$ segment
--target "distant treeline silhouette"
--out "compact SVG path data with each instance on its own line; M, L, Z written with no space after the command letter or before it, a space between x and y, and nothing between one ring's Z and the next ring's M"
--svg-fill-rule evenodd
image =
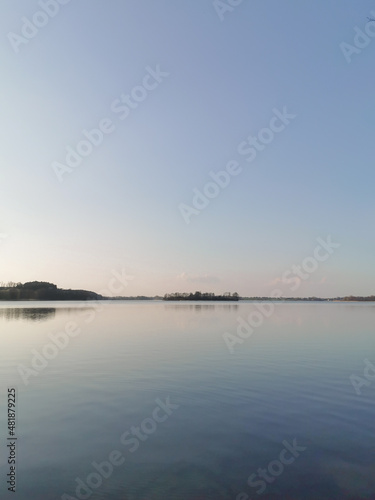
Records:
M364 297L358 296L350 296L344 297L337 299L333 299L333 300L352 301L375 301L375 296L373 295L371 296Z
M38 281L23 283L10 282L6 283L0 282L0 301L34 300L37 301L59 301L70 300L74 301L97 300L159 300L163 297L158 296L150 297L145 296L117 297L105 297L92 291L65 289L57 288L57 285L48 282ZM346 302L355 301L375 302L375 295L363 297L364 296L350 296L331 298L307 297L306 298L300 297L240 297L238 293L232 293L228 292L218 296L211 292L203 293L197 290L195 293L177 292L164 295L163 300L168 301L237 301L241 300L260 301L342 301Z
M70 300L97 300L102 298L102 296L90 291L82 290L60 289L54 284L47 282L32 281L34 282L20 283L8 283L4 286L0 286L0 300Z
M254 301L302 301L321 301L341 301L345 302L352 301L365 301L369 302L371 301L375 301L375 296L374 295L370 296L350 296L330 298L310 297L250 297L241 297L241 300Z
M178 292L164 295L163 300L171 300L175 301L177 300L181 301L185 300L216 301L238 301L240 296L236 292L232 294L228 292L223 295L216 295L211 292L205 293L201 293L199 290L194 293L182 293Z

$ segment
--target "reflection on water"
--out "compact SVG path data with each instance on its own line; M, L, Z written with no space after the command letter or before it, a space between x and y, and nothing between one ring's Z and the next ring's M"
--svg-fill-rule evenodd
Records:
M18 424L20 435L18 500L54 500L64 498L89 498L93 500L242 500L374 500L375 488L374 446L375 438L375 377L369 378L358 396L350 380L352 374L364 378L365 357L375 364L374 306L369 304L297 303L275 303L274 313L248 336L243 324L257 308L254 303L168 303L148 301L118 301L100 304L48 303L0 304L0 349L0 393L6 394L7 387L18 386ZM92 490L78 489L76 478L93 483L94 464L106 464L113 449L124 455L124 463ZM278 475L278 463L284 440L306 448L293 462L289 462ZM154 411L156 399L180 406L166 418ZM257 494L261 483L259 470L268 470L269 465L274 472L263 493ZM231 354L224 340L224 333L239 336ZM74 322L82 331L74 336L68 336L66 326ZM0 476L5 477L8 471L4 455L0 455ZM132 452L122 436L139 442L139 448ZM7 414L0 410L0 429L7 429ZM28 375L28 386L23 383L18 366ZM0 499L5 498L4 483L0 481ZM254 473L256 480L250 485L248 480Z
M0 308L0 318L3 318L8 321L17 320L41 321L45 321L49 319L53 319L56 314L56 308Z
M86 307L59 307L55 308L51 307L0 307L0 319L3 319L7 321L18 321L22 320L25 321L40 322L55 319L56 315L76 314L83 311L93 310L94 308L89 305Z

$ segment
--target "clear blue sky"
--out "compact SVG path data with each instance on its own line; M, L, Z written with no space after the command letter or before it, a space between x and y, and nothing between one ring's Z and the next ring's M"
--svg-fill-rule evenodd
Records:
M375 117L374 80L375 36L347 62L339 43L354 43L355 25L363 29L375 3L369 0L323 0L311 1L245 0L219 17L211 0L71 0L25 43L11 42L9 32L22 37L23 16L31 20L40 7L36 1L2 2L0 22L1 87L0 232L9 236L0 239L0 281L48 280L62 287L78 287L98 291L107 285L112 271L124 269L133 277L123 295L158 294L174 291L235 291L248 295L268 295L284 272L313 254L317 238L329 236L341 245L295 292L283 285L284 295L321 296L375 293L374 121ZM66 146L74 147L84 138L82 130L96 128L105 117L112 121L114 130L72 171L64 174L60 183L51 165L56 161L65 164ZM231 159L238 162L242 171L198 214L194 213L187 225L179 208L181 203L192 206L194 188L202 190L211 179L209 172L223 170ZM238 151L239 144L269 125L275 109L284 110L297 116L250 163ZM155 87L122 121L113 103L142 83L148 68L157 69L167 73Z

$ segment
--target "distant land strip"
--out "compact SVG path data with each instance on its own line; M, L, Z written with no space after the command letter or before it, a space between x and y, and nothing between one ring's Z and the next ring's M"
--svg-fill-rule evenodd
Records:
M349 296L330 298L308 297L263 297L259 296L245 297L240 297L238 293L233 293L227 292L222 295L216 295L211 292L204 293L197 291L194 293L184 293L178 292L167 294L163 296L126 296L106 297L91 291L84 290L62 289L51 283L39 281L35 281L22 284L12 282L6 283L0 283L0 301L86 301L109 300L153 300L176 301L238 301L242 300L255 301L292 301L341 302L355 301L362 302L375 302L375 295L367 296Z

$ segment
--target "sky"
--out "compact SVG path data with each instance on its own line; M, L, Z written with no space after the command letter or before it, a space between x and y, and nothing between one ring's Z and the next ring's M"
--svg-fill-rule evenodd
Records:
M370 0L283 0L59 0L2 1L0 21L0 55L2 63L0 86L0 282L50 281L64 288L82 288L99 292L108 288L116 275L124 276L120 295L161 295L175 291L234 292L248 296L270 295L277 287L284 296L334 296L375 294L375 218L373 133L375 114L374 84L375 26L365 24L375 6ZM320 241L335 242L325 250Z

